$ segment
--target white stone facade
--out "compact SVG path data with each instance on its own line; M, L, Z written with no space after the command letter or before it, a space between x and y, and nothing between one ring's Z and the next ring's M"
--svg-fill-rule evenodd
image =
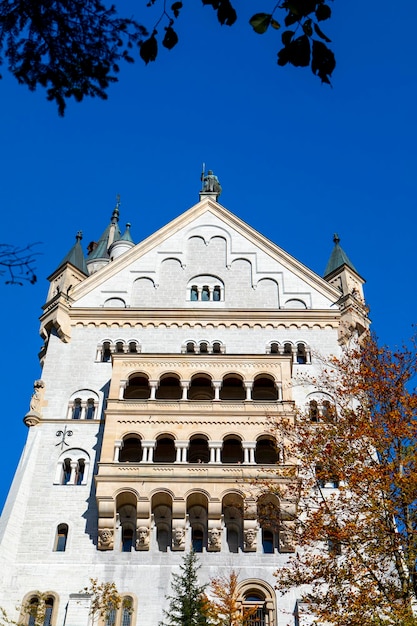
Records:
M120 592L133 598L132 626L158 626L170 590L171 572L177 570L186 549L193 545L199 553L201 582L235 569L239 572L242 602L250 593L258 597L263 613L259 626L282 626L292 622L301 593L297 589L283 598L275 595L273 574L283 566L294 549L289 535L296 510L295 502L281 503L279 529L261 528L256 518L256 504L244 486L275 464L275 480L281 481L280 469L288 462L271 442L267 415L293 417L295 405L303 410L314 393L313 385L293 385L299 373L313 377L317 371L316 355L338 354L344 314L334 305L341 292L235 217L210 197L203 200L148 239L131 248L87 278L69 263L51 276L51 288L41 321L41 331L45 341L41 393L26 417L28 440L1 519L0 604L16 619L16 607L39 591L51 596L51 626L87 626L89 599L81 592L91 578L115 582ZM66 272L77 278L67 295L55 287L67 280Z

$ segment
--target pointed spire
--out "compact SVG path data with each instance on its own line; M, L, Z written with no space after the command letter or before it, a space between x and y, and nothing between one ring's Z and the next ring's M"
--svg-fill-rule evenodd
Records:
M67 263L71 263L75 267L88 276L88 272L84 255L81 245L82 236L82 232L78 231L76 235L76 242L74 245L58 266L59 267Z
M123 234L120 238L120 240L127 241L133 243L134 243L130 233L131 223L127 223L126 226L125 232Z
M119 193L116 197L116 205L111 215L110 223L104 231L97 244L93 248L91 245L91 250L88 256L88 261L99 259L109 260L109 249L112 243L120 239L121 233L118 225L120 209L120 196Z
M335 245L332 252L326 267L324 274L324 279L333 272L338 269L345 265L351 268L355 273L359 275L359 274L355 267L350 260L340 245L340 238L336 232L333 237L333 241Z

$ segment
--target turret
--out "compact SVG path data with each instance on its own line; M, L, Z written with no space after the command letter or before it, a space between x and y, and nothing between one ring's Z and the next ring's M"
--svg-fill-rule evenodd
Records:
M125 233L117 240L112 243L109 249L109 253L111 261L113 261L124 253L131 249L135 245L131 237L130 230L131 224L127 222Z
M76 236L76 242L58 266L57 270L48 277L50 284L46 302L43 308L45 312L41 318L41 327L40 332L46 341L53 327L57 333L63 341L68 341L70 332L68 319L68 310L71 299L70 295L73 288L80 282L84 280L88 277L88 272L84 255L81 247L82 233L79 231Z
M110 223L103 233L98 242L91 242L88 247L87 265L89 274L91 275L106 265L111 261L109 251L112 244L120 239L121 233L118 225L119 219L120 196L117 196L116 206L113 211Z
M340 245L340 237L335 233L333 240L335 244L324 273L324 279L334 286L339 290L340 294L337 304L341 310L344 329L344 333L341 333L341 340L346 339L346 333L349 335L356 331L360 337L369 327L370 323L368 316L369 310L364 300L363 285L365 281L358 272Z

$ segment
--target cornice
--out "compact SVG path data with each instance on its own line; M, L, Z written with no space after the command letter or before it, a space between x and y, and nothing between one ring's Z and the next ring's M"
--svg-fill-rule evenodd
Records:
M328 327L337 329L340 323L341 313L337 310L305 309L293 311L287 309L269 310L230 310L215 309L210 310L180 309L147 309L128 308L124 309L86 308L72 308L69 312L72 326L79 327L144 329L151 328L223 329L228 328L241 329L245 327L252 329L258 328L265 329L286 330L292 327L311 329L315 327L323 328Z

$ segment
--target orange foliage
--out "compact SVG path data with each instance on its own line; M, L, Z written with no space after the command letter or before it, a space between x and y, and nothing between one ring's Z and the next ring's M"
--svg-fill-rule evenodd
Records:
M417 354L415 344L394 351L379 345L370 335L360 348L351 348L326 366L319 381L315 381L317 388L332 397L335 403L334 419L312 422L309 416L301 416L293 423L276 423L277 439L287 441L287 455L293 458L298 467L301 488L296 526L297 553L290 559L290 564L276 573L277 587L283 594L296 586L308 585L305 596L318 623L324 622L341 626L416 626L417 570L417 394L411 387L417 371Z
M256 613L257 607L242 607L241 603L238 598L238 575L233 569L228 576L224 576L212 579L210 583L210 591L211 595L214 599L207 602L209 621L214 626L244 626L248 623L248 619Z

